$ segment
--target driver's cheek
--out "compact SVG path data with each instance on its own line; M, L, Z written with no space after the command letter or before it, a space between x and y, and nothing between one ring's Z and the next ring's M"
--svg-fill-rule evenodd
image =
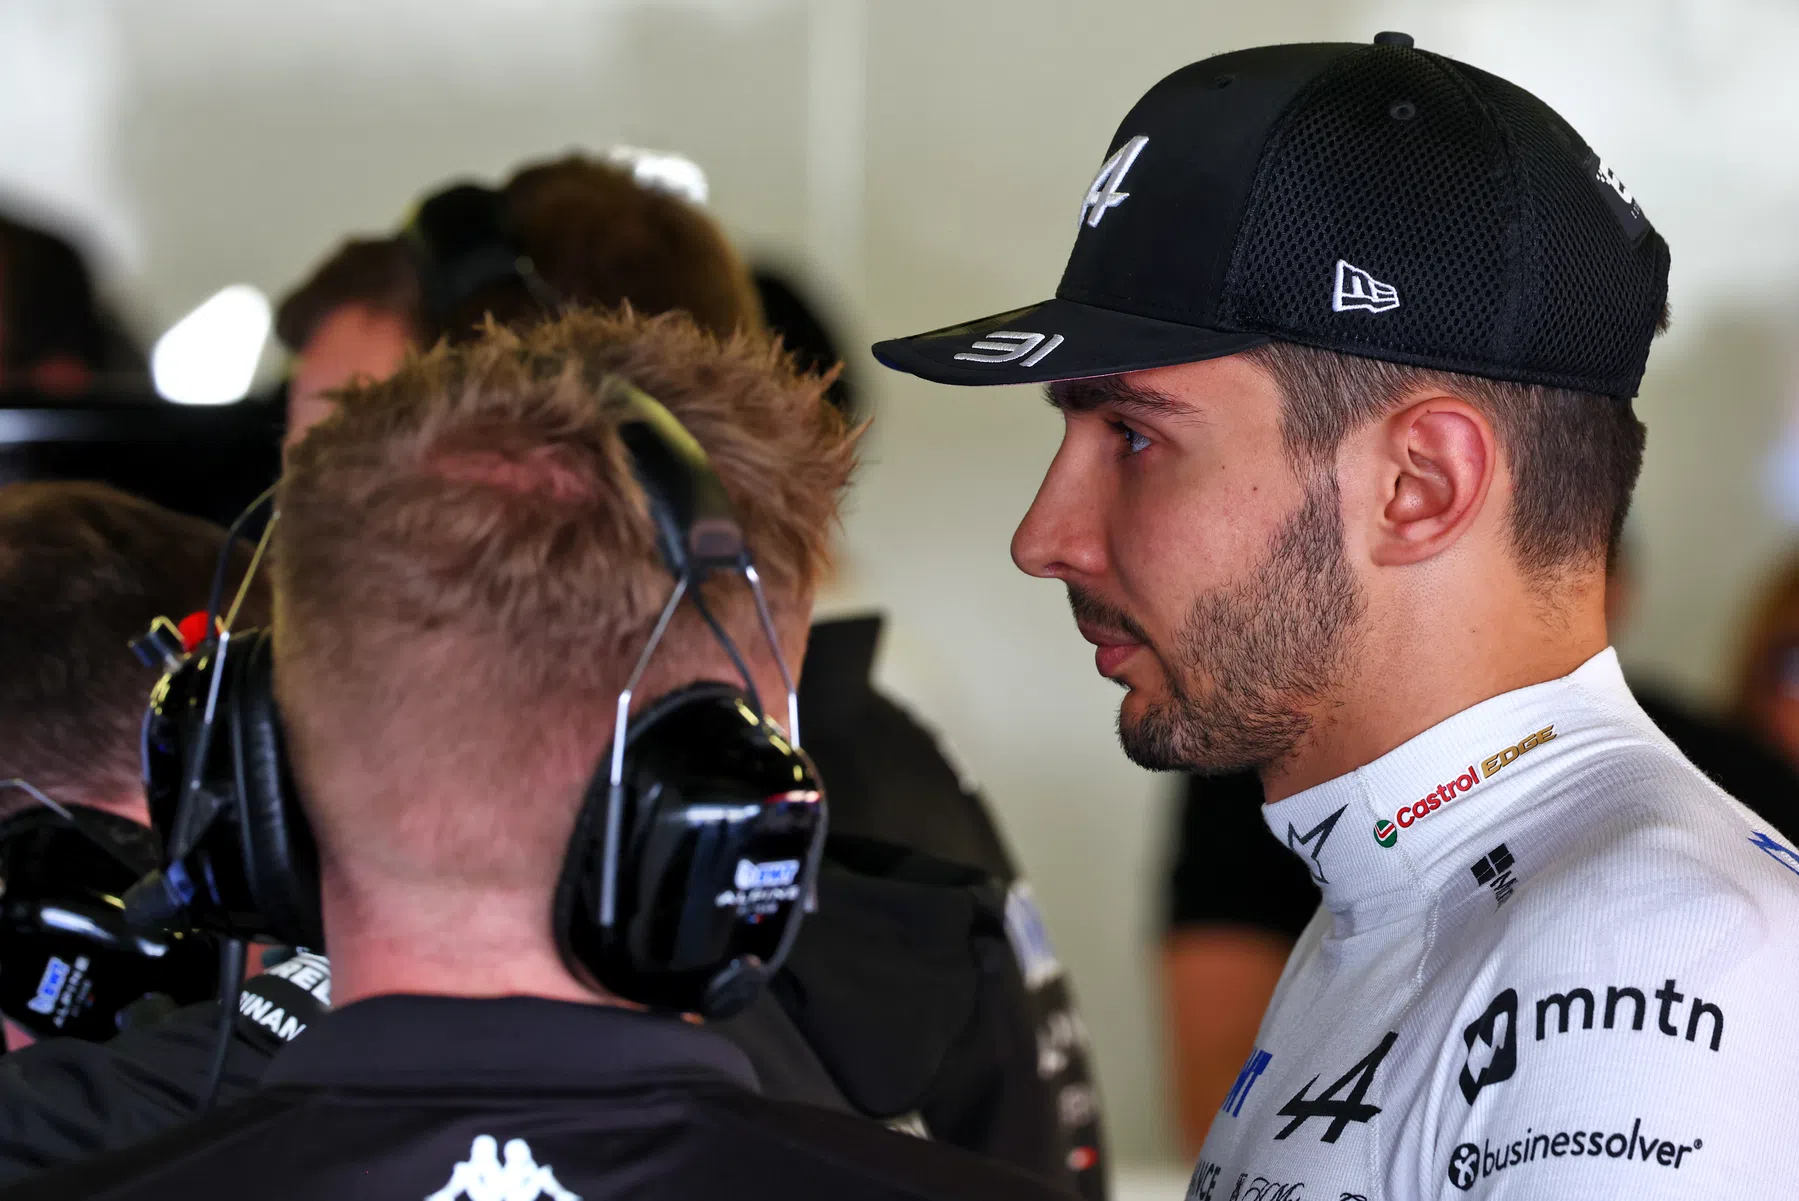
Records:
M1104 514L1107 557L1114 596L1161 646L1178 630L1196 595L1206 588L1205 578L1210 558L1208 523L1217 521L1217 513L1196 494L1196 484L1166 463L1141 465L1148 469L1126 474Z

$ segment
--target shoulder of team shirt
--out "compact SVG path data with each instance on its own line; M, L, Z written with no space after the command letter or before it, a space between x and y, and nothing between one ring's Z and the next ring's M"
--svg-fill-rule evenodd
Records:
M1531 858L1520 861L1515 896L1488 914L1499 945L1525 957L1541 957L1548 971L1571 956L1656 963L1668 971L1728 972L1753 965L1799 981L1799 852L1768 824L1705 777L1641 714L1607 728L1591 754L1568 764L1541 788L1530 822Z

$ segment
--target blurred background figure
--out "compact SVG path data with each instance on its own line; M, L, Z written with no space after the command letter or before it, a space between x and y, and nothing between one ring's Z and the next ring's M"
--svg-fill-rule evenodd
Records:
M142 385L146 380L143 355L131 342L117 319L97 298L92 274L82 253L63 236L0 212L0 392L33 392L47 398L64 398L87 393L97 386Z
M1321 895L1306 866L1306 844L1295 837L1298 854L1272 835L1262 816L1263 792L1259 777L1249 772L1216 778L1186 777L1178 797L1178 826L1165 893L1166 932L1162 950L1163 1003L1171 1053L1169 1065L1182 1150L1195 1156L1255 1044L1258 1027L1293 946L1318 907Z
M1790 555L1765 582L1755 602L1744 631L1732 700L1732 715L1799 770L1799 555Z

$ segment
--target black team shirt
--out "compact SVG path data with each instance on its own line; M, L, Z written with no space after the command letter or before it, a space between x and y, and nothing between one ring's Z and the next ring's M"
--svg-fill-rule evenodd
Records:
M738 1201L794 1201L798 1198L1001 1201L1045 1201L1061 1195L1035 1179L959 1150L902 1135L863 1119L762 1097L743 1052L715 1033L670 1017L533 998L476 999L386 995L332 1013L274 1059L258 1093L140 1145L33 1177L0 1194L8 1199L146 1199L298 1201L393 1201L539 1201L730 1197Z

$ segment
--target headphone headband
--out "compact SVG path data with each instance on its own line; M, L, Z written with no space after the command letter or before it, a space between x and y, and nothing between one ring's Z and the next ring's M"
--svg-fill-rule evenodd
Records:
M594 389L622 401L627 414L618 429L647 500L661 554L675 580L668 600L618 699L613 744L588 787L557 890L556 937L566 961L625 999L722 1016L748 1003L780 963L812 898L827 816L815 773L798 745L797 695L738 519L701 446L664 406L622 378L601 376ZM158 684L145 724L145 777L154 821L171 843L164 868L135 885L127 902L139 918L161 924L179 916L234 940L259 940L322 949L316 852L289 775L272 688L271 641L264 631L233 632L227 621ZM739 670L744 691L716 684L670 696L632 722L633 693L681 600L692 602ZM785 733L765 717L748 666L702 597L701 582L717 569L744 577L787 692L789 723Z

